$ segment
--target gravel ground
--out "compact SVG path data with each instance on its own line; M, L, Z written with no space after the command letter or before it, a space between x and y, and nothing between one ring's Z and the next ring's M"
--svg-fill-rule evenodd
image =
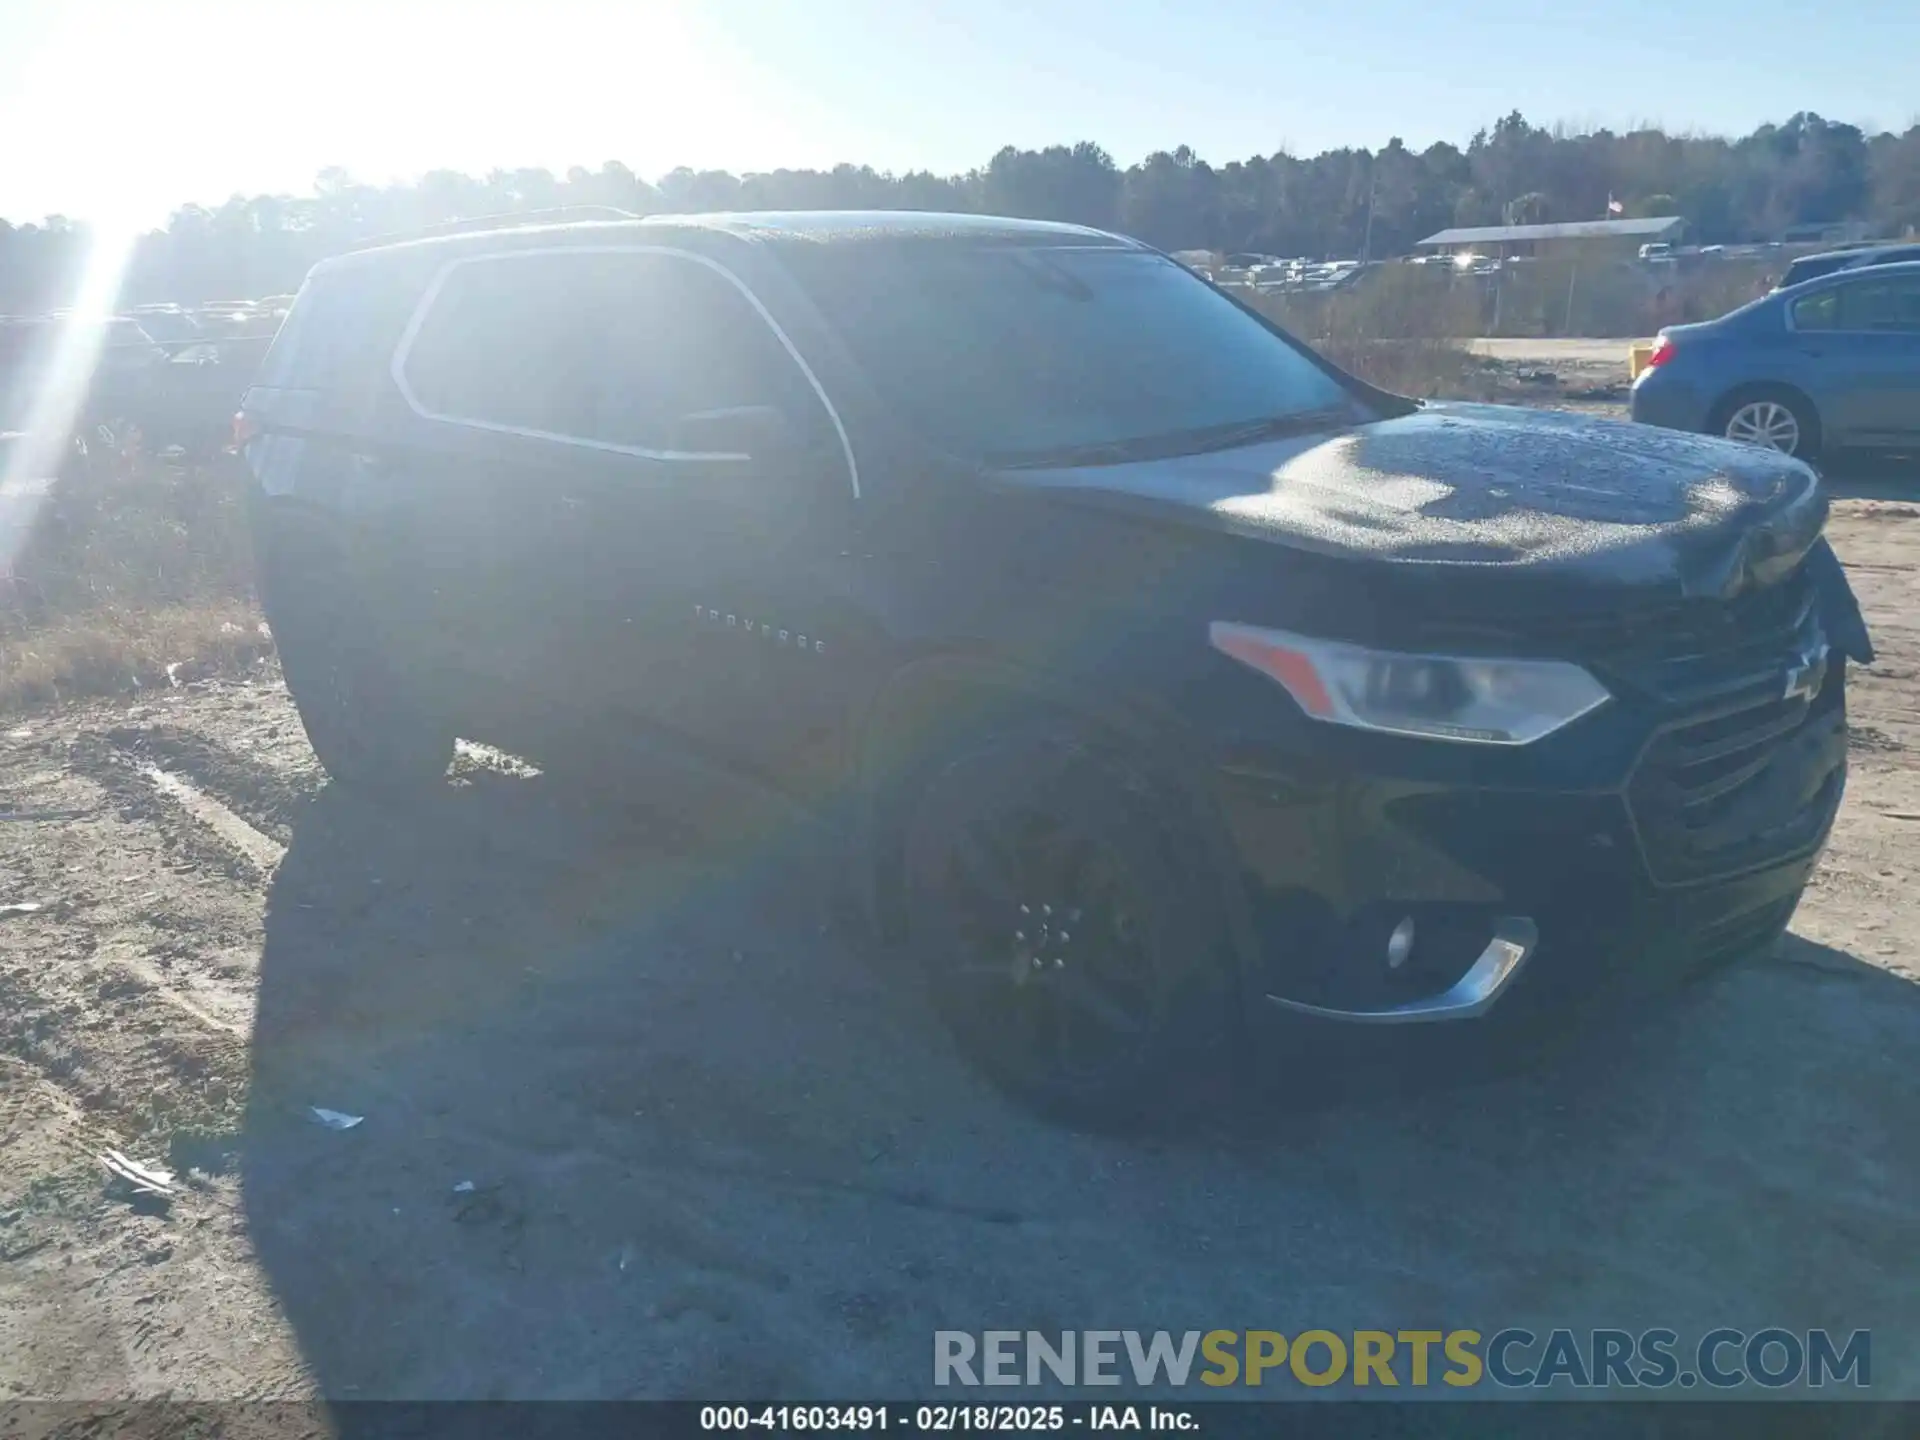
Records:
M1545 367L1605 367L1625 382L1629 349L1633 341L1625 339L1563 338L1524 338L1502 337L1469 340L1467 344L1474 353L1522 365Z
M1919 927L1920 505L1843 499L1832 527L1882 649L1854 686L1853 780L1830 851L1783 947L1693 990L1634 1028L1593 1033L1529 1073L1462 1085L1438 1073L1305 1095L1274 1087L1181 1138L1120 1141L1063 1133L1008 1106L959 1065L908 992L835 941L812 837L778 817L710 816L696 830L572 796L482 751L463 755L454 784L417 814L369 806L325 785L269 662L249 682L198 682L153 698L0 720L0 900L45 907L0 916L0 1398L903 1396L929 1391L934 1329L1471 1327L1872 1328L1876 1395L1920 1397L1920 1301L1910 1267L1920 1233ZM177 1174L163 1201L110 1179L95 1158L108 1148ZM365 1118L343 1131L316 1122L313 1106Z

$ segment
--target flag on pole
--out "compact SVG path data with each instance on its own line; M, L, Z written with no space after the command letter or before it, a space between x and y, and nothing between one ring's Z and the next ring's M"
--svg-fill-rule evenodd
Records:
M1610 215L1619 215L1623 213L1624 208L1623 203L1615 199L1610 193L1607 203L1607 210Z

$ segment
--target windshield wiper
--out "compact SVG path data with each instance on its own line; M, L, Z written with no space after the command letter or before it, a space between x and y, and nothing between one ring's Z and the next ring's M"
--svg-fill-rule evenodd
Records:
M1232 449L1270 439L1305 434L1353 422L1353 410L1344 404L1315 410L1160 435L1094 443L1002 458L989 457L990 468L1014 470L1112 465Z
M1141 453L1139 440L1122 442L1103 442L1079 446L1065 447L1038 453L1028 452L1005 457L989 456L985 462L986 469L1017 470L1090 466L1126 463L1154 457L1149 453Z
M1351 407L1345 404L1216 428L1205 432L1190 432L1195 445L1178 453L1198 453L1235 448L1265 440L1310 433L1351 423L1354 418Z

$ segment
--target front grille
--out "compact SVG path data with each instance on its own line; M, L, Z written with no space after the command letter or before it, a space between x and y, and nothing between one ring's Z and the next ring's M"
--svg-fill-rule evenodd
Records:
M1538 619L1512 614L1481 620L1433 617L1422 622L1422 640L1439 648L1454 646L1473 649L1521 647L1530 652L1579 661L1662 694L1696 685L1703 670L1716 676L1745 675L1780 664L1814 623L1815 595L1804 565L1779 583L1726 600L1697 598L1642 611L1603 607L1577 613L1558 609Z
M1837 665L1814 698L1766 698L1779 691L1748 690L1746 701L1731 701L1710 712L1669 725L1648 745L1630 783L1626 796L1650 871L1662 883L1685 883L1734 873L1791 856L1816 844L1831 816L1843 778L1844 741Z
M1817 695L1787 694L1795 672L1817 674L1827 648L1812 578L1804 565L1777 583L1725 600L1687 600L1648 610L1591 610L1470 620L1433 617L1421 621L1423 639L1442 647L1499 648L1572 660L1587 666L1629 710L1651 716L1658 727L1629 779L1626 797L1647 869L1660 884L1688 884L1753 870L1812 848L1829 824L1845 774L1840 660L1830 658Z
M1803 569L1783 583L1727 601L1694 601L1625 630L1615 621L1616 634L1608 644L1591 652L1601 667L1669 700L1754 682L1757 676L1766 676L1769 683L1796 654L1818 646L1821 639L1811 584Z

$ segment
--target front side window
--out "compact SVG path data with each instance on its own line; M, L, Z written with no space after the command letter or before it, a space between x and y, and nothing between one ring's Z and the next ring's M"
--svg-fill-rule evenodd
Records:
M795 247L785 261L841 336L874 385L920 435L949 452L988 463L1070 463L1106 446L1115 460L1153 449L1166 453L1207 446L1206 439L1265 422L1352 409L1350 393L1331 375L1187 270L1151 252L1116 247L1024 246L913 240Z
M725 275L686 257L640 254L625 258L620 284L602 319L602 372L589 428L594 438L618 444L657 449L675 449L682 419L707 412L762 406L780 409L801 433L813 438L822 432L826 415L803 372L750 300Z
M654 251L582 251L506 254L457 264L448 270L405 358L403 372L420 408L432 416L538 435L648 451L672 451L678 423L690 414L746 406L777 405L805 426L819 405L803 374L751 302L726 276L693 258Z

